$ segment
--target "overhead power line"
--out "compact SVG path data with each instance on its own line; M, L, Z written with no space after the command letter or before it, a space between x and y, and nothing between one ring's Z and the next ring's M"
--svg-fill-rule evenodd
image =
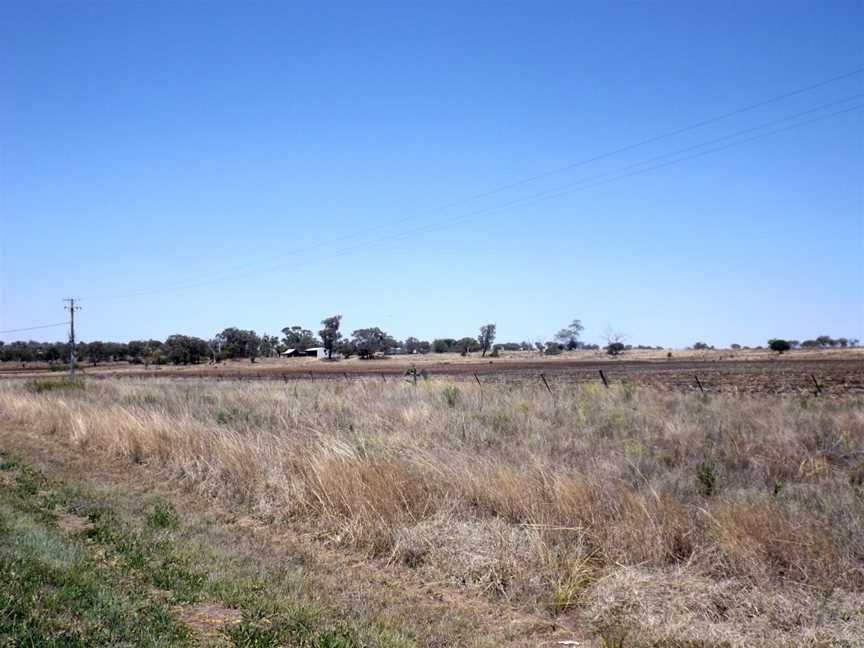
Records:
M0 330L0 334L14 333L34 330L52 328L69 325L68 320L64 322L28 327L4 330Z
M315 262L337 258L373 246L400 240L417 234L444 229L474 218L499 213L516 207L534 204L605 184L681 163L751 142L755 140L789 131L809 124L864 108L864 103L855 105L740 139L744 135L751 133L856 99L864 97L863 93L829 103L693 145L643 160L609 172L581 178L558 187L515 199L505 204L477 210L446 220L414 228L395 234L361 242L344 248L328 255L306 261ZM238 278L281 269L287 262L275 265L232 274L214 279L209 279L163 288L158 288L117 295L116 298L141 296L159 293L179 291L211 285ZM705 148L726 140L734 140L721 146Z
M496 186L488 190L381 224L365 227L362 234L386 229L416 220L421 216L446 210L456 206L476 201L521 186L596 162L742 114L860 75L864 72L864 66L851 71L779 94L763 100L653 136L553 169ZM209 278L192 278L162 287L113 295L99 295L86 298L90 300L123 298L140 294L184 289L186 285L195 282L212 280L216 282L232 278L238 272L276 262L282 259L357 238L359 234L355 232L302 247L265 259L239 265L232 269L216 273ZM794 117L782 118L786 120Z

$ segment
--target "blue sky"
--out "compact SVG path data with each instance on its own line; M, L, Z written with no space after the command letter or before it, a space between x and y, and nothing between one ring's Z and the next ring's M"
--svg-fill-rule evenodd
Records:
M272 333L291 323L316 328L322 317L341 312L345 330L376 325L401 338L475 335L481 323L497 322L499 340L548 339L575 316L584 320L586 340L598 342L607 326L628 334L630 342L680 347L694 342L760 344L774 335L800 339L822 334L864 338L864 109L838 111L864 104L862 73L608 157L488 194L495 189L864 68L863 2L423 2L392 3L12 2L0 11L0 330L61 322L63 297L81 297L80 338L122 340L182 333L208 337L230 325ZM819 107L805 117L814 121L723 150L624 177L632 165L754 127L751 135L805 121L791 116ZM0 335L0 339L63 339L63 328ZM517 201L571 184L570 191L548 199Z

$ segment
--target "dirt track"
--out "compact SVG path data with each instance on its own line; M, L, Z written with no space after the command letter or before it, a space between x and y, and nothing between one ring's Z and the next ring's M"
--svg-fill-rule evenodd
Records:
M601 369L611 384L623 381L682 391L699 391L699 382L706 391L737 391L745 393L816 393L817 387L814 378L822 395L864 394L864 359L857 353L843 357L814 357L802 358L769 356L759 359L700 358L672 359L536 358L460 359L450 362L427 357L416 363L418 371L428 377L440 376L475 381L475 375L482 382L509 382L540 381L541 372L552 387L565 383L599 382ZM386 380L401 379L412 366L410 358L402 357L368 361L323 362L319 361L267 361L256 363L239 362L181 367L164 366L145 369L139 365L115 364L83 369L82 373L89 378L125 377L130 378L206 378L236 380L348 379L362 377ZM30 368L6 367L0 373L4 378L60 376L56 373Z

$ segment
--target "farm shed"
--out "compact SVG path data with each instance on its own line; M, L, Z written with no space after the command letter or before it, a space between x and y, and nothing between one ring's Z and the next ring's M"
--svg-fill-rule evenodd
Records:
M321 359L327 359L327 350L323 347L312 347L305 349L293 348L283 351L280 355L287 358L294 357L315 357ZM335 358L338 354L333 354Z

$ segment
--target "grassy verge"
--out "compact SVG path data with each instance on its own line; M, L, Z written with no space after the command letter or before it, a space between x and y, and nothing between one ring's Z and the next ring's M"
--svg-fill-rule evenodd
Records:
M301 575L296 573L262 574L241 557L225 554L191 540L196 531L188 527L174 509L163 501L154 498L135 517L113 505L105 495L71 484L46 480L40 473L0 453L0 646L198 646L202 645L263 647L292 646L315 648L405 647L414 645L410 639L393 630L370 623L339 621L309 602Z
M305 548L305 581L328 584L326 603L413 630L430 647L429 621L435 624L438 647L492 645L488 629L519 647L538 634L517 616L530 616L530 623L593 635L610 645L644 648L678 645L723 647L858 646L864 627L864 401L853 393L839 398L666 393L631 382L612 385L475 384L433 380L406 383L382 380L263 382L99 380L79 389L35 391L19 380L0 383L0 425L12 431L0 438L23 457L48 457L64 476L102 471L125 492L144 475L200 501L165 494L195 517L222 509L229 521L255 519L256 551L272 548L272 564ZM223 598L176 599L208 585L183 584L154 586L173 593L172 605L194 605ZM116 544L99 534L99 511L82 509L92 540ZM152 529L148 516L173 520L171 510L158 513L137 511L138 527ZM183 539L218 545L200 533ZM161 535L177 540L177 531L159 526ZM306 601L298 585L288 600Z

